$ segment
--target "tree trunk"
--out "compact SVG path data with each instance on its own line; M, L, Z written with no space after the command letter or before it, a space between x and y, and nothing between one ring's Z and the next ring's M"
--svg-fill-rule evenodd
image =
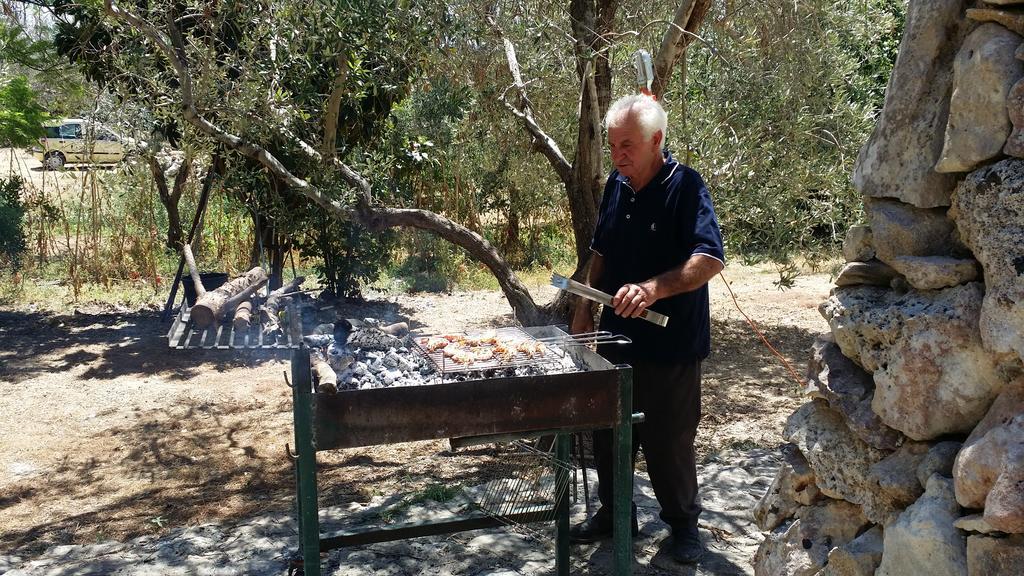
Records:
M674 15L672 23L666 31L654 63L655 78L652 84L652 92L657 99L661 100L671 81L672 71L680 58L684 57L685 51L702 24L712 4L712 0L682 0Z
M253 213L252 217L255 231L250 261L252 266L261 266L264 261L268 263L270 289L275 290L283 284L283 271L286 254L291 245L278 233L274 221L264 214Z
M324 130L321 146L321 154L328 158L335 156L336 150L337 127L341 104L345 91L348 68L347 55L343 52L337 56L337 70L333 88L329 98L325 113Z
M611 32L618 3L614 0L604 0L596 3L592 0L571 0L570 9L576 46L577 71L580 82L579 127L577 133L577 151L572 167L573 180L565 185L572 221L577 258L577 265L571 277L578 281L584 281L590 258L589 247L597 221L597 215L604 183L602 119L610 103L610 66L607 34ZM561 308L564 304L558 301L555 308Z
M363 205L358 212L358 220L371 229L378 229L392 227L411 227L434 232L446 240L463 248L476 260L484 264L496 278L517 319L525 326L539 325L541 318L540 312L526 287L514 273L508 264L488 241L478 234L448 219L431 212L423 210L370 207Z
M157 187L159 198L166 211L168 218L168 224L166 244L171 250L178 250L182 244L184 237L179 207L181 197L186 184L191 167L192 161L191 155L186 154L179 168L174 180L173 188L169 190L166 181L166 171L154 155L148 156L147 160Z

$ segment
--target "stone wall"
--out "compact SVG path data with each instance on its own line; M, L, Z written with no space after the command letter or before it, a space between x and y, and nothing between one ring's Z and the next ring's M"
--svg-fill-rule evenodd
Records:
M828 300L819 307L831 331L814 345L807 375L809 401L790 416L785 428L784 466L752 514L766 535L754 561L755 575L947 575L994 576L1024 573L1024 259L1024 0L992 0L988 4L954 0L910 0L904 35L876 130L860 152L852 178L864 198L867 224L851 228L842 251L847 261Z

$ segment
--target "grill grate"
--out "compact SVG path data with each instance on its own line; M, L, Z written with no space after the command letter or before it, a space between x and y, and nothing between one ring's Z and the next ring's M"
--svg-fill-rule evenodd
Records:
M534 356L518 350L506 357L494 357L488 360L464 362L458 362L446 356L443 348L431 351L421 341L426 338L443 337L438 335L413 335L413 341L416 349L428 358L440 374L449 374L506 368L513 368L548 364L561 363L565 355L564 351L551 343L542 342L518 327L506 327L496 329L458 335L472 338L493 333L498 340L506 342L528 342L541 345L542 352ZM494 345L479 345L478 349L494 348Z
M538 449L525 440L518 440L511 443L512 452L502 454L493 466L496 477L481 485L463 488L463 492L477 510L500 521L514 531L535 541L550 546L555 545L549 532L514 520L517 514L544 510L544 514L540 521L555 521L560 496L569 494L568 487L574 467L572 463L558 460L552 452Z

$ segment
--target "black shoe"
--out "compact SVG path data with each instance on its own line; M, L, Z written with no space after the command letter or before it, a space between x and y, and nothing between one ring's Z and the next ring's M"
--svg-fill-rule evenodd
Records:
M698 529L694 529L678 530L673 532L673 539L669 548L669 554L675 561L686 564L693 564L697 562L704 556L706 549L701 540Z
M612 536L613 528L612 515L602 508L595 515L581 523L570 528L569 535L570 543L577 544L595 542ZM632 523L631 530L632 537L636 537L639 533L639 528L636 514L634 509L631 519Z

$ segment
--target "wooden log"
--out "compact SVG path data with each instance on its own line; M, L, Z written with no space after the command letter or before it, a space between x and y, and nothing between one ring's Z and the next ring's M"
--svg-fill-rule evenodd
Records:
M320 352L315 352L310 355L314 380L317 384L317 391L321 393L337 393L337 375Z
M269 280L267 274L261 267L255 267L244 274L226 283L215 290L208 292L197 298L196 304L190 309L191 319L196 327L203 329L219 322L233 308L249 297Z
M296 291L304 280L304 277L298 276L288 283L270 293L264 305L260 307L260 316L263 333L265 337L274 337L279 336L282 332L279 320L279 312L281 307L287 300L286 294Z
M206 293L205 287L203 286L195 261L194 256L189 243L183 243L183 255L193 282L197 299Z
M407 322L398 322L382 327L381 331L392 336L401 337L409 332L409 328Z
M251 319L252 303L249 299L237 305L234 316L233 323L235 330L246 331L248 330L251 324Z

